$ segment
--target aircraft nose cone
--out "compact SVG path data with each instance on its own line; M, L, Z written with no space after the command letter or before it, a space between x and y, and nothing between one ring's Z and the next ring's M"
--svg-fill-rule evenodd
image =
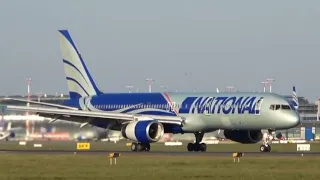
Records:
M294 115L290 117L290 125L291 123L293 127L294 125L294 127L300 124L300 115L297 113L294 114Z

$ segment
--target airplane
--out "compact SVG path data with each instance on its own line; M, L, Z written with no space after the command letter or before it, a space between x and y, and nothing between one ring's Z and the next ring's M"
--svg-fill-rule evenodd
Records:
M68 30L58 30L60 46L70 99L64 100L62 104L44 103L33 101L26 101L37 105L50 106L48 107L32 107L7 105L7 109L9 110L34 112L40 116L52 118L51 123L58 119L60 120L71 121L81 123L80 128L89 125L104 128L107 130L113 130L120 131L123 137L132 141L131 151L150 151L150 143L158 142L165 133L181 134L192 133L195 135L195 143L188 143L187 148L188 151L207 151L207 145L201 142L205 133L212 132L219 129L224 130L225 137L233 141L245 144L260 142L263 138L262 129L267 129L269 133L279 130L292 128L297 126L300 121L300 116L295 107L284 97L274 93L232 92L157 92L105 93L99 90L90 73ZM271 145L263 143L260 147L260 152L270 152Z
M2 116L0 118L1 118L0 123L0 140L10 141L9 140L10 138L14 138L17 131L24 129L20 127L13 128L12 127L11 128L12 124L10 120L7 124L7 128L5 130L5 124L6 124Z

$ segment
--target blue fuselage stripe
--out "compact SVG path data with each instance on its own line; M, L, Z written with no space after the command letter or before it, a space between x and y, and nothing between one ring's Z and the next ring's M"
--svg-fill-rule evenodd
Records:
M186 96L182 101L175 102L178 107L172 107L163 95L162 93L112 93L108 94L104 94L97 96L92 96L89 102L86 102L86 107L91 106L97 109L104 111L114 111L122 113L126 113L158 115L171 116L177 116L174 111L178 111L178 115L185 114L203 114L207 112L213 114L240 114L253 114L260 113L258 108L256 110L256 104L259 99L259 96L218 96L214 97L198 96L190 97ZM80 104L77 101L75 104L76 105Z

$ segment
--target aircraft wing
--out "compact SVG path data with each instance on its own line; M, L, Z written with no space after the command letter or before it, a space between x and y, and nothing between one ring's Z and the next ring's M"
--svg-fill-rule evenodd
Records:
M71 109L76 110L79 108L76 108L68 106L56 104L50 103L40 102L34 101L30 101L21 99L9 98L4 98L4 100L8 100L22 102L33 104L46 106L59 108L66 109Z
M12 128L9 130L14 132L24 130L24 128L20 127L15 127L13 128Z
M18 106L8 105L7 108L8 110L25 111L33 112L40 115L40 116L52 118L54 121L58 119L72 122L83 123L83 126L89 124L100 127L105 128L111 128L105 125L110 124L114 126L119 125L121 126L122 124L139 119L139 117L147 117L154 120L158 120L160 123L167 124L172 124L181 125L184 121L183 117L171 116L167 116L145 115L141 115L121 113L109 112L97 112L80 110L64 109L52 108L34 107ZM101 121L107 121L104 123Z

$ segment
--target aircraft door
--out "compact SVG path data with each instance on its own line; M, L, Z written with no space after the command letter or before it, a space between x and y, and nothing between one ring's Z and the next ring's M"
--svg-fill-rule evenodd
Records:
M255 115L260 115L261 107L263 101L263 97L262 97L256 102L255 107L254 111L255 109Z
M176 106L177 108L176 102L170 102L172 103L168 103L168 108L166 109L170 112L175 112Z
M175 110L176 104L175 102L169 103L169 101L166 105L165 109L169 112L171 112Z
M171 111L175 111L176 105L176 103L174 102L172 102L171 107Z

